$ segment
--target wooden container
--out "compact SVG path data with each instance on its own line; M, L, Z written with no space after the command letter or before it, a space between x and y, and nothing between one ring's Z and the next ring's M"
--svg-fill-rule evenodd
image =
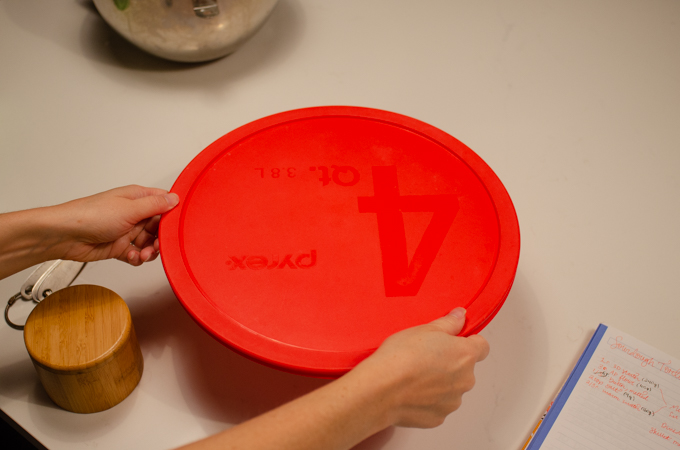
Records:
M112 291L99 286L89 285L76 285L57 291L38 304L31 313L24 328L25 344L42 384L50 397L56 404L67 410L79 413L91 413L105 410L124 400L134 389L140 380L143 369L143 360L132 323L129 310L122 298Z

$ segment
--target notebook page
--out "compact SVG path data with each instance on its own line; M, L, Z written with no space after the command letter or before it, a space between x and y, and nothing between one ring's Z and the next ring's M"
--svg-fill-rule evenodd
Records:
M540 450L601 450L680 449L680 360L669 356L633 337L609 326L605 332L542 444Z

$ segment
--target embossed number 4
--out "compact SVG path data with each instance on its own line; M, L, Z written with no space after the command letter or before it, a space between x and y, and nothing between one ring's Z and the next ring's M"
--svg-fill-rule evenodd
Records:
M387 297L406 296L416 296L451 226L459 208L457 197L449 194L427 195L399 195L396 166L374 166L372 170L374 190L374 197L358 197L359 213L377 213L379 237L381 250L385 293ZM432 212L433 216L423 235L409 264L406 245L406 237L402 212Z

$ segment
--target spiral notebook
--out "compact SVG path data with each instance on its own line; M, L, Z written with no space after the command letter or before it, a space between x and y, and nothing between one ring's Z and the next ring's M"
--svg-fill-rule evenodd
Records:
M565 384L525 446L525 450L601 450L680 449L680 361L617 329L600 324Z

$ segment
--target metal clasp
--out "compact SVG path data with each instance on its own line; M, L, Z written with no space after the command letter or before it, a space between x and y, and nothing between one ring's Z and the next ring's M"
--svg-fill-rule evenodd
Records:
M23 330L25 326L15 324L10 320L9 315L9 309L18 299L25 300L20 292L11 297L8 302L5 309L5 319L7 323L11 328L19 330Z
M43 263L31 273L22 286L20 292L11 297L8 302L5 309L5 320L10 327L19 330L23 330L24 326L13 323L9 317L9 309L20 299L24 301L32 300L36 304L43 300L52 293L60 289L67 287L75 280L82 270L86 263L63 260L54 260Z

